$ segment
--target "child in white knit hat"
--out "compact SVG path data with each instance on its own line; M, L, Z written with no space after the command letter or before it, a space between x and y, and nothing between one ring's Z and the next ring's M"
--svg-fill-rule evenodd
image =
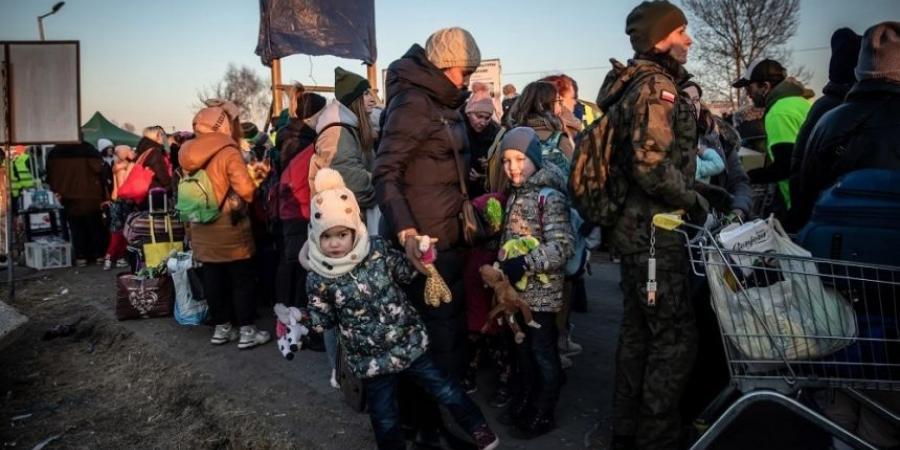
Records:
M435 364L427 350L428 340L424 324L416 311L407 301L399 283L408 284L418 273L405 256L380 237L368 235L355 198L336 171L327 168L319 170L315 179L316 195L312 198L309 239L300 256L311 270L307 280L310 319L309 326L319 332L332 328L337 328L349 368L365 384L368 410L379 448L403 448L404 443L397 412L397 380L401 373L411 377L441 404L447 407L456 420L472 434L479 449L494 449L500 441L489 428L481 411L465 393L464 389Z

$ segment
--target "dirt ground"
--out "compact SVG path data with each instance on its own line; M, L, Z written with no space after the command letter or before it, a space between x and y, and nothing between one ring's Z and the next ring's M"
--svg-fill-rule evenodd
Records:
M13 306L31 319L23 336L0 352L0 449L30 449L51 439L45 448L88 449L161 448L221 449L240 448L358 449L375 447L367 415L354 412L343 402L340 392L328 386L329 369L325 354L302 350L292 362L281 358L273 342L255 350L239 351L234 344L211 346L208 341L212 331L208 326L182 327L170 318L118 322L114 317L115 274L93 266L40 272L21 269ZM473 396L500 437L504 449L538 449L599 448L608 425L597 420L608 416L614 346L620 312L616 265L597 265L593 276L587 278L591 312L572 316L578 338L586 349L569 372L557 412L558 430L530 441L513 440L496 421L501 411L486 404L492 392L493 373L483 372L478 392ZM44 332L55 325L76 323L74 335L43 341ZM257 325L271 331L274 322L267 310L261 309ZM0 298L7 298L6 284L0 282ZM0 280L5 280L6 272L0 270Z
M294 419L316 414L305 408L284 409L280 414L257 406L278 404L278 398L260 401L258 389L230 389L227 395L211 374L199 369L198 365L169 354L129 329L130 322L117 322L112 315L110 274L90 267L79 273L74 270L32 274L35 278L17 284L17 295L12 304L31 319L24 336L0 353L0 440L3 448L31 448L50 438L48 448L187 448L208 449L231 448L316 448L331 441L296 435L278 421L289 416ZM79 318L74 335L48 340L41 339L46 330L54 325L75 323ZM97 308L98 295L110 308Z

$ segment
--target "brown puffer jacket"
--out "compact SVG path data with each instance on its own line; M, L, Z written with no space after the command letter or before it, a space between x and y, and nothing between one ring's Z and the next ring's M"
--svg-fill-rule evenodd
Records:
M217 133L207 133L185 143L179 153L179 161L186 174L205 168L213 186L217 199L229 198L223 204L222 213L218 219L208 224L190 224L189 234L195 259L204 262L229 262L251 258L256 251L248 215L239 211L247 211L242 202L250 203L253 199L255 187L244 162L238 145L228 135ZM240 213L240 219L234 224L232 217Z

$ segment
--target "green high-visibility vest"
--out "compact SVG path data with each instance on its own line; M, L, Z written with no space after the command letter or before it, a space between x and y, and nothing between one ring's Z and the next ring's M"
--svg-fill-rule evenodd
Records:
M13 158L12 175L11 181L12 195L17 198L20 194L21 190L30 188L35 186L35 181L29 168L28 163L30 155L26 153Z

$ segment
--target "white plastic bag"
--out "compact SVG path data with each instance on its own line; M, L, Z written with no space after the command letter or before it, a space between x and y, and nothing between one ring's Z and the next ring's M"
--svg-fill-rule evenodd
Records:
M746 359L763 360L807 360L823 357L854 343L858 331L855 312L852 306L841 294L821 281L816 264L809 259L810 253L790 240L777 220L771 219L766 222L774 241L774 254L798 257L799 258L775 257L781 278L764 287L746 287L733 290L726 281L727 266L716 252L708 254L707 275L714 309L723 332Z
M182 325L197 325L201 324L205 321L208 311L208 306L205 300L195 299L191 290L188 272L194 265L192 256L192 252L179 252L167 260L167 269L173 280L175 288L175 298L174 316L177 322Z

